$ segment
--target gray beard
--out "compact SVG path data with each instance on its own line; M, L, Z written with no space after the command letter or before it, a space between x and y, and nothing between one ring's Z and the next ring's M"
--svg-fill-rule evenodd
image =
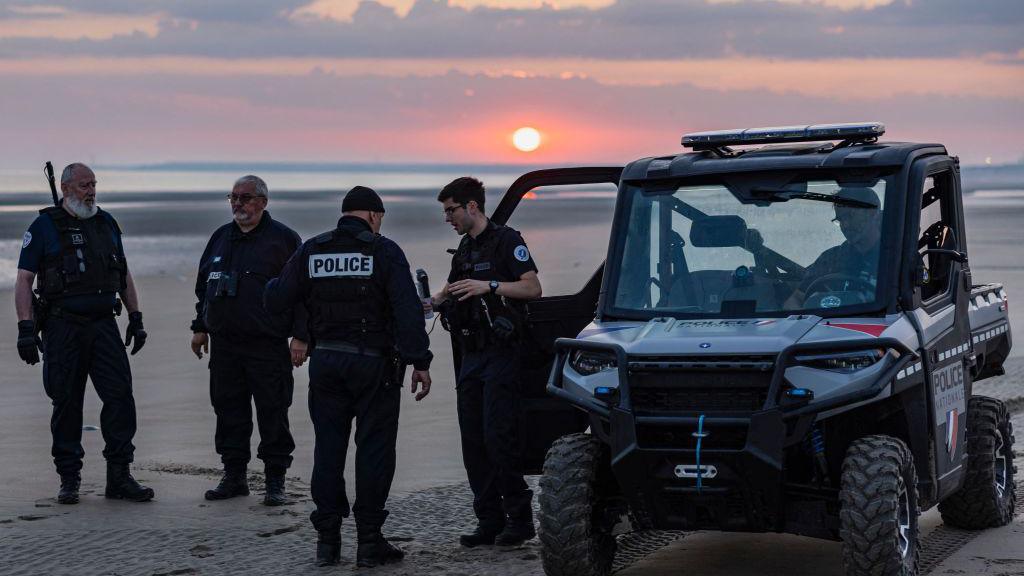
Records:
M88 219L96 215L98 211L98 208L94 203L91 207L87 206L85 202L72 196L67 196L64 200L66 206L78 219Z

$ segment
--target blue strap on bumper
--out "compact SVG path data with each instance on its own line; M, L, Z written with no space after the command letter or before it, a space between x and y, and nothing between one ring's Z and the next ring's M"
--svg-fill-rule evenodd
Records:
M698 421L697 441L696 448L697 487L698 493L699 495L702 490L702 480L703 470L701 466L701 450L702 440L704 436L703 427L705 415L701 414Z

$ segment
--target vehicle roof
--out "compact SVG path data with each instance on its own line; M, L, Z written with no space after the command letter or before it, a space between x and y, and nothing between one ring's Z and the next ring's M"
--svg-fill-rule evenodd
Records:
M694 176L756 171L880 167L898 167L904 165L910 156L919 151L922 155L947 154L946 148L942 144L923 143L885 142L854 145L830 149L823 141L798 144L774 145L736 151L735 155L723 156L711 150L684 153L668 156L644 158L628 164L621 175L623 180L669 179Z

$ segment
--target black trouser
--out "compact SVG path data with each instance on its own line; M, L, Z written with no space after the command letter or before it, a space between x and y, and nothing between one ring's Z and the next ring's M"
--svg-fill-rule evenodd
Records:
M237 340L215 335L212 339L210 359L210 395L217 419L215 437L215 447L227 470L245 468L251 457L250 442L253 429L252 404L255 403L260 439L256 455L268 466L286 468L290 466L295 445L289 427L288 410L292 402L294 383L287 339L255 339Z
M100 427L105 443L104 456L109 463L126 464L133 461L134 448L132 441L136 431L136 414L129 361L116 322L112 316L97 320L80 322L54 317L48 318L43 336L45 351L43 358L43 374L45 390L53 405L51 429L53 439L52 454L57 471L61 475L75 473L81 470L84 451L81 443L83 419L83 405L86 381L90 377L102 403Z
M316 508L310 517L314 527L320 531L334 530L351 513L343 476L353 417L356 421L356 500L352 508L358 525L379 528L387 517L385 507L395 470L396 456L395 450L400 406L401 384L389 383L389 359L317 349L311 355L309 370L310 382L308 401L315 434L314 465L311 482L311 492Z
M518 441L519 416L521 407L520 359L518 349L488 348L481 351L468 353L463 356L457 387L458 411L464 463L474 498L473 507L482 528L491 531L500 531L504 526L507 519L514 521L527 517L530 511L532 495L524 480L521 465L521 453Z

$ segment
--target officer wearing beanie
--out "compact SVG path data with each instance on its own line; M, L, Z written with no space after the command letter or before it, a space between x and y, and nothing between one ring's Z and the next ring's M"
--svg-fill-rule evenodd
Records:
M337 227L304 243L285 265L279 278L269 281L264 294L264 305L269 313L281 313L302 301L308 310L311 341L309 407L315 435L314 464L310 488L316 508L310 518L318 533L317 562L322 566L337 564L340 558L340 525L350 512L343 475L353 417L356 421L356 498L351 510L355 516L358 540L356 559L358 567L371 567L401 560L405 554L386 540L380 530L388 514L385 507L395 468L395 453L401 389L406 366L412 363L411 391L419 401L430 391L429 366L432 358L421 303L415 289L406 257L399 246L379 233L385 212L381 198L372 190L358 185L346 194Z

